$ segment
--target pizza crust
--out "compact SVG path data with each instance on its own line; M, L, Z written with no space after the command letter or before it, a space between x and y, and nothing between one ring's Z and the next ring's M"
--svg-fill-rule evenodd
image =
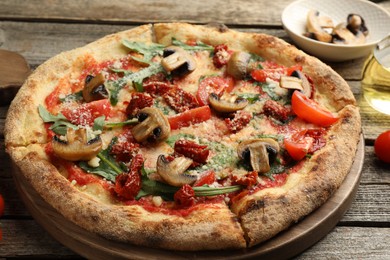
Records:
M5 128L5 141L7 151L26 178L40 195L66 218L90 232L96 233L110 239L146 246L178 250L196 250L238 248L256 245L270 238L305 216L324 203L340 185L348 172L355 154L361 130L359 112L355 105L356 102L346 82L329 67L317 59L309 56L287 43L270 35L237 32L221 27L217 28L177 23L140 26L134 29L107 36L84 47L60 54L41 65L25 83L10 106ZM44 152L44 145L48 142L44 125L36 109L54 89L61 78L74 72L79 73L84 55L92 55L98 61L120 57L126 54L127 50L119 43L124 38L147 42L155 41L167 45L171 43L172 37L182 41L197 40L214 45L226 43L233 49L256 53L266 59L288 66L300 64L317 87L315 99L321 104L338 113L341 119L328 131L328 145L305 162L303 174L290 179L287 186L258 192L235 203L230 208L223 203L202 207L185 217L148 212L139 206L123 206L103 203L92 196L82 192L75 187L49 162ZM339 158L344 158L344 162L340 165Z
M348 106L339 113L342 119L332 127L328 134L328 142L325 148L317 152L309 159L303 162L304 166L294 178L290 179L285 186L279 188L263 190L245 198L232 207L233 211L239 216L241 224L248 239L249 247L258 244L270 238L312 212L326 202L340 186L351 167L357 149L356 142L359 138L361 134L360 116L357 108L352 106Z

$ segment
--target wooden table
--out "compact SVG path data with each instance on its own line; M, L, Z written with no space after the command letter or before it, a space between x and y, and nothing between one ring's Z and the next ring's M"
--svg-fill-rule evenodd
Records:
M49 58L63 51L82 46L107 34L131 28L144 23L180 21L202 24L212 22L224 23L229 27L239 30L266 33L291 41L283 30L280 19L283 8L293 0L252 0L242 1L236 0L226 1L222 0L206 1L151 0L147 1L138 0L128 1L121 0L99 1L88 0L84 1L38 0L29 1L13 0L1 0L0 5L0 48L17 52L23 55L33 69ZM390 166L379 162L374 155L373 143L378 134L390 128L390 117L379 113L370 108L361 95L360 82L360 74L364 59L340 63L327 63L347 80L360 106L365 140L365 158L361 181L356 198L350 209L330 233L315 245L296 257L296 259L390 259ZM12 258L16 257L53 258L79 258L79 256L56 241L34 221L17 193L12 179L10 161L4 150L4 123L8 107L3 105L0 109L0 192L6 200L5 214L0 221L4 239L0 244L0 257ZM378 3L390 12L390 0Z

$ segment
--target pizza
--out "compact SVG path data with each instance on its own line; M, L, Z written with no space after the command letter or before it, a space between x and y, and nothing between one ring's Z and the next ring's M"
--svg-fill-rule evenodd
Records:
M67 219L86 230L111 240L150 247L177 250L211 250L253 247L271 238L300 220L322 205L338 188L349 171L354 159L361 132L360 118L354 97L344 79L319 60L306 54L282 40L270 35L234 31L222 26L217 27L176 23L145 25L107 36L83 47L62 53L50 59L36 69L21 88L9 109L5 129L6 150L23 175L42 198Z

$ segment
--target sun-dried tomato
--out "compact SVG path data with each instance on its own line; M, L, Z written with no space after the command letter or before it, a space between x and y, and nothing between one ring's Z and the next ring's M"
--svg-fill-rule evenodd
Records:
M143 108L147 107L151 107L153 104L153 99L150 95L143 93L134 93L133 92L132 97L126 109L126 113L128 117L135 117L138 112Z
M264 105L263 108L263 113L268 116L272 117L278 120L283 122L287 120L292 111L290 108L285 107L279 103L273 100L267 100Z
M251 113L244 111L240 110L234 114L234 118L233 119L227 118L225 119L225 123L226 123L229 130L234 133L239 131L245 127L250 121L252 117Z
M185 207L189 207L194 205L196 201L195 198L195 193L193 189L190 185L186 184L180 188L174 195L174 200L177 204L178 206Z
M140 172L144 161L142 154L137 154L132 160L130 164L129 171L128 173L124 173L120 174L116 177L115 187L114 189L118 196L127 199L134 199L139 192L141 188L141 176Z
M248 172L246 175L242 176L233 175L232 178L232 183L235 185L254 186L253 185L257 184L258 172L254 171L250 171L252 172Z
M214 51L213 61L214 65L216 68L220 68L228 63L229 60L233 51L229 50L228 49L227 45L223 44L218 44L220 45L215 46Z
M164 94L171 88L170 83L166 78L164 74L157 74L152 76L145 80L144 79L143 86L144 92L149 93L152 97L161 96Z
M194 95L176 87L172 88L171 88L168 92L163 95L164 100L176 111L180 113L194 108L199 107L198 101L197 100Z
M112 147L110 153L111 154L115 155L117 161L128 162L129 162L134 155L138 152L139 145L135 140L133 136L129 127L125 127L122 133L118 135L117 140L117 141Z
M179 140L175 142L174 148L175 152L185 156L192 159L196 162L201 164L206 163L210 150L207 149L207 145L201 145L189 140Z

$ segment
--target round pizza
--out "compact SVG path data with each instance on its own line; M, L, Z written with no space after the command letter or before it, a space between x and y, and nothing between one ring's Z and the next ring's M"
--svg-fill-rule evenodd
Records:
M5 129L6 149L23 175L42 198L67 219L86 230L112 240L150 247L178 250L210 250L252 247L275 236L319 207L336 191L349 171L354 159L361 131L360 118L355 99L346 82L328 66L280 39L269 35L233 31L222 26L216 27L175 23L142 26L107 36L83 47L59 54L38 67L21 88L9 109Z

